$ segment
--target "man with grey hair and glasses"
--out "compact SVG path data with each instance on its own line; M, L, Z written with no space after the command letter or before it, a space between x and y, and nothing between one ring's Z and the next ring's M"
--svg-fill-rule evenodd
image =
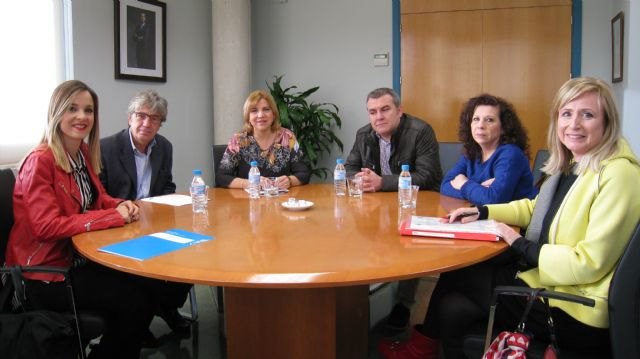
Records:
M138 92L131 100L128 109L128 128L101 140L101 148L102 170L100 178L106 190L112 197L133 200L174 193L177 188L172 178L172 144L158 132L167 117L168 107L167 100L151 89ZM140 277L140 283L155 295L151 297L157 299L155 313L166 321L173 331L183 336L190 334L190 322L179 314L178 310L185 301L191 284L177 283ZM150 331L144 343L145 347L156 347L159 343Z

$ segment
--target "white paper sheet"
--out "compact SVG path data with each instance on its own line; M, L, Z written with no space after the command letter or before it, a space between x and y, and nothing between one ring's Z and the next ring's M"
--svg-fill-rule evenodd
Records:
M193 204L192 203L191 197L187 195L175 194L171 194L167 195L159 196L141 199L141 201L145 201L154 203L165 204L175 206L181 206L189 204Z

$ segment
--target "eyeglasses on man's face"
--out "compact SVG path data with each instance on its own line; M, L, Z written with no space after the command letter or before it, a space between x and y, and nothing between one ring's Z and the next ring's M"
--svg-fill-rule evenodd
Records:
M153 115L143 112L135 112L136 120L142 122L146 121L144 120L148 120L152 123L157 125L161 123L162 119L160 115Z

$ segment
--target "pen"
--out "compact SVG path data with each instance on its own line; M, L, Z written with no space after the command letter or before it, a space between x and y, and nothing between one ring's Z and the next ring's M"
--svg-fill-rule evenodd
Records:
M474 216L479 214L479 212L466 212L461 214L460 214L456 216L456 219L460 219L466 217ZM446 219L450 219L451 216L452 215L448 214L443 218Z

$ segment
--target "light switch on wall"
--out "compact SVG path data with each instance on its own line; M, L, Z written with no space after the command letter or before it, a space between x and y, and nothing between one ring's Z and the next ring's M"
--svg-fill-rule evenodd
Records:
M374 60L373 63L375 67L380 67L389 66L389 54L387 53L382 53L378 54L374 54L373 56Z

